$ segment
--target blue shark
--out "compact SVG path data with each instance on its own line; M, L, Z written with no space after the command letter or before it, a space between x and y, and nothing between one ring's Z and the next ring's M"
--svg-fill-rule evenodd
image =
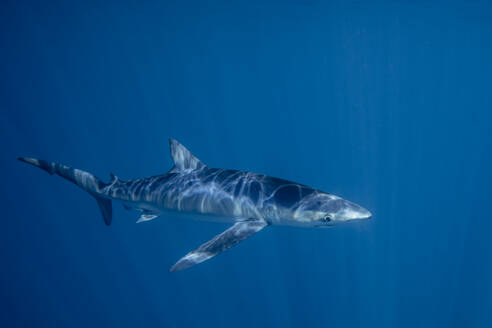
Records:
M112 200L121 202L126 209L135 209L142 212L137 223L152 220L163 215L177 217L189 217L208 221L227 222L233 224L229 228L184 256L171 267L169 271L176 271L185 269L207 260L237 244L268 226L287 225L301 227L322 228L343 222L370 218L371 214L368 210L356 204L336 196L305 185L261 174L245 171L213 168L206 165L175 139L170 139L170 149L174 165L170 171L161 175L125 181L112 174L108 183L103 182L91 173L60 164L39 159L19 157L19 160L40 168L51 174L56 174L72 182L95 198L102 214L105 224L109 226L112 221Z

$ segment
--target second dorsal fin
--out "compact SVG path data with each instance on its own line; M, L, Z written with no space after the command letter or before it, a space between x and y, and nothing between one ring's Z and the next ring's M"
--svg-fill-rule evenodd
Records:
M191 171L199 169L204 167L205 165L180 143L176 140L171 138L169 140L170 146L171 156L174 162L174 166L172 171L176 172L185 171Z
M110 174L110 179L109 184L113 184L119 181L119 179L115 174L111 173Z

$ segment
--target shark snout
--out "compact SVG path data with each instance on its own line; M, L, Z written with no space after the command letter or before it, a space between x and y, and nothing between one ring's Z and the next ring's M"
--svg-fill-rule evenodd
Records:
M372 213L366 209L361 207L360 208L358 216L359 219L368 219L372 217Z
M349 220L368 219L372 217L372 216L371 212L361 206L358 205L347 201L346 206L346 207L343 211L343 216L345 220Z

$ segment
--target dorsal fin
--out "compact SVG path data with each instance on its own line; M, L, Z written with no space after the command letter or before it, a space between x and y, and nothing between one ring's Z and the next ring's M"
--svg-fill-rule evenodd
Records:
M176 140L171 138L169 139L171 155L175 165L171 171L177 172L184 171L190 171L199 169L204 167L205 165L180 143Z

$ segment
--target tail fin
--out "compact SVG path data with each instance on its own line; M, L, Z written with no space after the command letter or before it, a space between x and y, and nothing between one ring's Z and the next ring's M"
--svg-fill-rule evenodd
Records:
M100 196L96 196L92 195L94 196L101 211L105 224L108 226L111 224L112 220L112 203L111 199L99 197Z
M18 159L23 162L27 163L40 168L52 175L56 174L70 181L89 193L95 198L101 211L105 224L109 226L112 220L112 204L110 199L103 196L102 190L106 185L95 176L87 172L56 163L32 158L27 158L19 157Z

